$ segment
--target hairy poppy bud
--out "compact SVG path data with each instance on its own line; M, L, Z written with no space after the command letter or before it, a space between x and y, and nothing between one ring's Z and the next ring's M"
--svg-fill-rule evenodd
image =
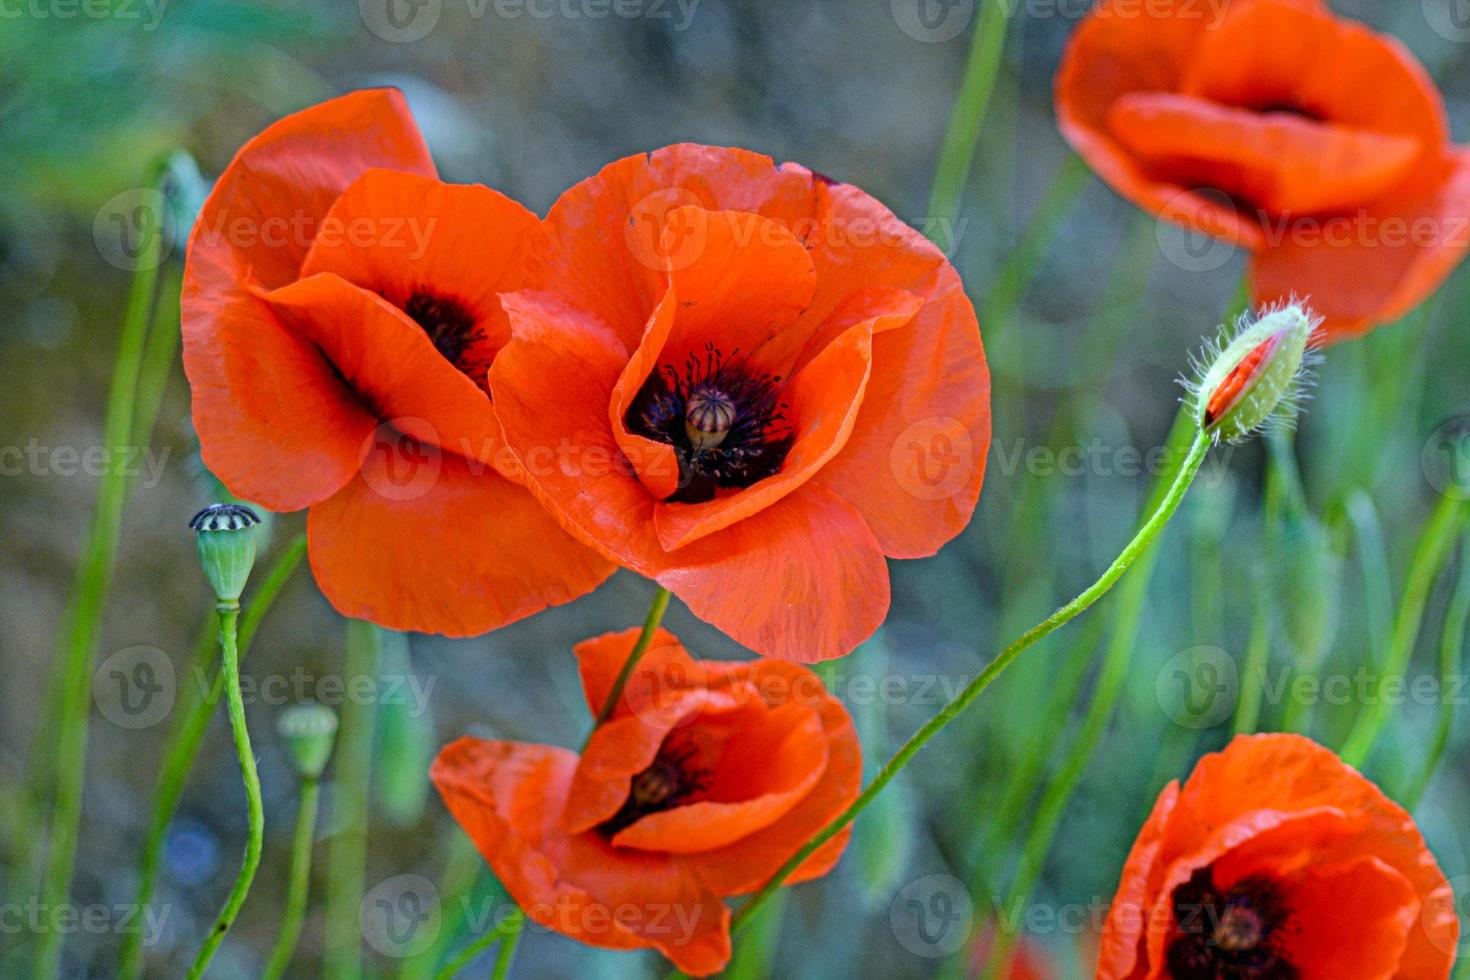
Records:
M221 604L237 604L253 566L256 554L255 527L260 524L260 518L249 508L236 504L213 504L197 513L188 524L196 533L196 541L201 564Z
M331 756L338 725L338 718L332 709L317 703L309 702L288 706L277 717L277 731L288 749L290 758L298 773L304 779L315 780L320 778Z
M1305 305L1293 302L1263 311L1259 319L1242 318L1235 336L1221 348L1213 343L1199 363L1200 381L1191 385L1194 417L1203 430L1219 441L1240 442L1276 418L1289 423L1296 415L1302 395L1304 367L1310 363L1308 350L1314 330L1320 322Z

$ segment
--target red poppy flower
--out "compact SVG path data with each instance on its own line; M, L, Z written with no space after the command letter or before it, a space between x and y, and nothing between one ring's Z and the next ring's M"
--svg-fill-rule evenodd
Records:
M762 654L810 662L847 654L882 622L890 599L885 557L929 556L966 526L978 498L989 440L988 375L975 316L956 273L940 251L861 190L748 151L678 144L617 162L563 194L546 218L525 291L504 296L514 335L492 367L491 382L508 444L526 472L531 488L571 532L610 558L659 582L681 597L694 613Z
M661 630L631 677L613 717L594 732L582 754L545 745L464 738L444 748L431 772L448 808L530 920L588 944L615 949L655 947L686 972L702 975L720 970L730 957L729 912L722 899L760 888L798 848L858 796L861 774L860 750L849 715L807 668L779 661L724 663L694 661L671 634ZM576 648L584 692L593 714L601 708L636 640L637 630L587 640ZM822 876L837 862L849 836L845 829L811 856L788 881L793 883Z
M1161 216L1251 250L1253 291L1259 304L1302 294L1326 317L1326 337L1337 340L1408 313L1441 284L1470 247L1470 150L1451 144L1443 99L1423 67L1395 40L1333 15L1322 0L1227 0L1227 5L1103 0L1073 34L1055 85L1060 128L1075 148L1118 193Z
M459 635L480 633L585 593L605 579L613 567L567 536L519 484L503 451L486 373L510 331L496 293L521 287L535 215L488 187L442 184L400 93L378 90L347 95L283 119L243 146L208 198L190 241L182 303L184 361L193 394L193 417L206 463L234 494L282 512L307 507L310 561L322 591L342 613L394 628Z
M1182 789L1174 782L1163 791L1129 855L1104 933L1097 977L1209 980L1220 977L1301 978L1305 980L1433 980L1450 976L1459 930L1452 891L1408 813L1327 749L1297 735L1239 736L1222 752L1204 757Z

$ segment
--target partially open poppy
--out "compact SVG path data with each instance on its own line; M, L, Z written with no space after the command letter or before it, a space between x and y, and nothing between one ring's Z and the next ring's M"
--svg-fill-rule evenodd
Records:
M978 498L989 440L989 380L975 315L955 271L939 250L861 190L751 152L684 144L618 161L565 193L547 216L524 290L503 297L514 335L491 369L491 383L507 440L532 488L570 531L608 557L667 586L697 614L761 654L810 662L847 654L882 622L890 600L886 557L929 556L966 526Z
M1332 14L1323 0L1229 0L1223 5L1187 2L1138 4L1130 0L1102 0L1074 32L1057 78L1056 101L1060 127L1073 146L1117 192L1160 216L1252 251L1251 277L1258 304L1302 294L1327 318L1323 330L1330 341L1403 316L1439 287L1470 247L1470 150L1451 143L1442 97L1423 67L1397 41Z
M1238 736L1224 751L1204 757L1183 787L1173 782L1160 795L1127 860L1103 936L1098 978L1209 980L1222 977L1322 980L1433 980L1450 976L1460 931L1452 891L1408 813L1326 749L1299 735Z
M860 750L850 716L808 669L780 661L725 663L696 661L662 629L632 675L612 717L592 734L583 753L544 745L464 738L444 748L431 774L448 808L479 849L507 890L533 922L589 944L609 948L656 948L687 973L702 975L720 970L730 957L729 912L723 898L757 890L808 839L857 798L861 777ZM602 708L638 635L635 630L588 639L576 648L586 701L594 715ZM793 883L825 875L837 861L849 837L847 829L819 848L787 881Z
M381 90L352 93L280 120L245 145L219 179L190 238L182 303L184 361L193 394L193 418L206 464L236 494L277 511L309 508L310 563L323 592L341 612L394 628L458 635L478 634L590 591L613 567L565 534L514 478L514 463L504 452L487 382L488 369L510 332L496 293L521 287L535 215L488 187L442 184L400 93Z

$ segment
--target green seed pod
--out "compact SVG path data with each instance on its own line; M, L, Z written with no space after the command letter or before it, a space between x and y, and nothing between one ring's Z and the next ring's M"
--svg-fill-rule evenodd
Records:
M1194 410L1197 423L1218 441L1242 442L1274 418L1294 419L1300 399L1304 364L1308 363L1308 349L1317 321L1308 309L1296 302L1268 311L1253 322L1243 321L1239 332L1219 352L1209 350L1200 381L1194 387Z
M286 745L295 768L302 778L312 780L320 779L332 754L338 721L335 711L323 705L309 702L290 706L284 709L277 718L277 732Z
M238 604L256 557L256 528L261 519L249 508L235 504L213 504L196 514L188 524L196 533L196 542L201 563L219 602L223 604Z

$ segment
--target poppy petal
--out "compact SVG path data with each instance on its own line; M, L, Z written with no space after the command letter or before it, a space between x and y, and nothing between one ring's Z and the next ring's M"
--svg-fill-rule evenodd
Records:
M252 281L271 288L295 278L317 224L336 198L360 175L371 167L387 167L433 176L434 167L400 92L368 89L335 99L279 120L243 146L208 196L190 238L181 307L184 363L191 389L193 418L206 465L236 494L279 511L295 510L329 497L353 477L362 443L376 423L351 396L316 350L294 337L265 304L245 291Z
M1411 311L1443 285L1470 248L1470 149L1454 149L1446 162L1446 176L1428 193L1411 200L1386 199L1353 215L1294 223L1275 232L1280 240L1252 258L1251 277L1255 301L1264 304L1295 295L1309 298L1313 308L1326 319L1322 329L1330 342L1360 334L1374 324L1395 321Z
M821 778L781 820L728 846L685 857L720 894L744 894L758 889L805 843L851 803L860 792L862 773L861 750L850 716L840 702L824 693L813 705L819 713L828 744L828 761ZM787 697L806 701L810 675L794 664L765 659L739 669L759 691L784 692L769 699L777 706ZM823 876L836 863L851 835L846 827L802 863L786 883L793 884Z
M747 710L731 713L730 722L736 728L719 748L719 759L712 765L703 764L703 751L691 764L711 770L713 783L700 791L700 800L644 816L612 837L614 845L672 853L692 854L726 846L774 824L794 808L821 778L827 766L828 743L819 714L808 706L792 702L771 709L758 700L744 702ZM711 726L694 721L686 731L696 746Z
M857 418L871 371L874 319L855 326L802 368L781 393L793 426L794 439L780 472L755 484L704 503L691 504L660 501L653 510L660 544L670 552L763 510L809 481L847 442Z
M486 466L415 443L383 427L363 463L361 473L336 495L311 509L307 520L311 566L322 592L342 614L372 621L389 628L458 636L478 635L590 592L610 575L613 567L563 532L530 494Z
M577 761L574 752L547 746L462 739L443 748L430 773L447 806L529 920L592 945L616 949L656 948L684 972L704 976L723 968L731 954L728 907L679 858L613 847L595 834L567 835L558 821Z
M1293 911L1291 931L1284 952L1286 960L1309 965L1299 974L1305 980L1332 980L1354 976L1371 977L1420 976L1403 972L1400 965L1410 931L1419 923L1420 901L1409 881L1394 868L1370 856L1347 863L1309 867L1288 884L1284 898Z
M1226 107L1194 97L1164 93L1139 93L1120 98L1108 116L1110 128L1124 146L1165 172L1179 172L1178 180L1216 188L1273 214L1308 214L1348 207L1385 191L1401 180L1422 154L1417 138L1319 123L1284 113L1263 113Z
M614 436L623 455L632 465L640 481L652 496L661 500L676 492L680 481L678 457L672 445L645 437L630 430L627 423L627 413L643 384L657 367L663 347L674 327L678 298L672 285L665 292L650 317L640 344L630 355L611 394L609 420Z
M692 657L672 633L660 626L655 632L632 677L628 681L616 712L625 715L633 710L630 703L635 697L705 686L702 665ZM641 632L637 627L622 631L606 633L580 642L573 648L588 709L594 717L599 715Z
M409 308L417 296L454 304L471 315L476 339L465 352L465 361L487 365L510 338L510 327L497 295L522 287L528 250L539 221L533 213L501 193L480 185L456 185L413 174L379 169L366 172L335 201L302 267L302 277L328 271L381 296L400 310ZM471 377L478 384L486 384L484 376Z
M1128 980L1139 975L1138 965L1145 936L1161 930L1147 918L1154 912L1151 890L1151 875L1161 848L1164 834L1179 794L1178 781L1167 785L1158 797L1125 862L1118 890L1110 907L1107 921L1101 936L1101 952L1096 980Z
M762 655L804 662L816 662L846 655L876 630L888 612L889 584L884 554L860 512L837 494L811 483L773 505L725 529L719 536L699 540L679 550L676 563L657 575L657 580L681 598L693 613Z
M375 416L407 435L450 452L488 463L495 458L499 435L492 406L485 392L441 355L422 328L380 296L327 272L305 278L264 295L302 339L316 347Z

